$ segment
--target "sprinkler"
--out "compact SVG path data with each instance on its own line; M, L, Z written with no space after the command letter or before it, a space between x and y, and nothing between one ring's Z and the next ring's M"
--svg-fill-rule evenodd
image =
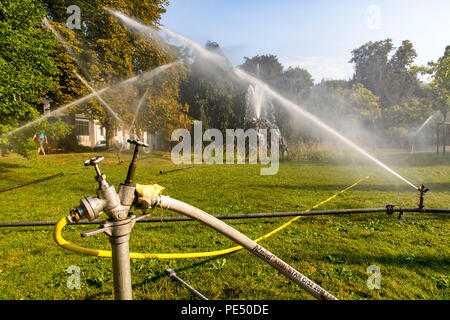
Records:
M424 203L423 205L424 199L424 194L430 190L427 188L422 184L418 189L418 190L420 193L419 205L419 209L422 210L424 209Z
M114 286L114 293L115 299L126 300L132 300L131 276L129 254L129 246L130 234L136 222L136 216L129 214L130 210L133 205L138 203L138 198L136 195L136 188L133 184L137 155L140 146L148 146L140 141L132 140L128 140L129 143L136 145L125 183L119 185L118 193L115 189L114 186L108 183L105 175L101 173L98 165L105 157L98 157L92 158L84 162L85 166L93 166L97 174L95 180L99 183L99 187L97 191L97 197L86 197L81 200L80 206L70 212L69 219L72 222L77 222L83 219L91 221L99 217L103 212L110 218L102 222L100 228L86 231L81 233L81 237L89 237L100 233L104 233L109 236L112 249L112 255Z

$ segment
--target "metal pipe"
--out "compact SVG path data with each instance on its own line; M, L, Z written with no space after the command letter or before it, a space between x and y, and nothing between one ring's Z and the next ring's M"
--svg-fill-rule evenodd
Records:
M210 300L203 295L195 289L180 278L176 275L175 271L169 268L165 270L169 275L171 278L179 282L184 286L191 292L196 296L202 300Z
M114 296L116 300L132 300L131 272L130 266L129 251L129 240L130 236L129 235L118 237L111 236L110 240L112 251L113 279L114 277Z
M82 172L73 173L69 173L61 172L60 173L42 178L38 179L22 184L10 187L4 188L0 190L0 193L12 190L34 184L42 182L58 177L60 177L68 175L75 175L82 174Z
M297 284L317 299L332 300L338 300L332 295L318 285L273 254L249 238L218 219L195 207L167 196L160 196L155 199L155 205L165 209L171 210L188 216L203 223L228 237L267 263Z
M362 209L323 210L311 211L289 212L263 213L236 214L224 215L215 215L214 217L221 220L244 219L269 218L283 217L304 216L336 215L353 214L361 214L386 212L387 208L364 208ZM22 222L0 222L0 227L30 227L34 226L38 227L45 226L52 226L56 225L57 221L26 221ZM156 217L136 219L136 223L146 223L171 222L192 221L192 218L184 216L177 216L175 217ZM450 213L450 209L430 208L424 208L422 211L418 208L402 208L393 208L392 212L424 213ZM103 220L88 221L84 220L77 223L68 223L68 225L88 225L99 224L103 222Z
M188 167L173 169L164 171L162 170L158 173L161 174L165 174L170 172L181 171L179 170L184 170L192 168L195 168L192 166Z
M131 186L133 183L133 181L135 173L136 165L136 161L139 149L137 144L136 146L133 155L131 163L130 163L126 179L124 184L128 186ZM132 140L128 140L129 143Z

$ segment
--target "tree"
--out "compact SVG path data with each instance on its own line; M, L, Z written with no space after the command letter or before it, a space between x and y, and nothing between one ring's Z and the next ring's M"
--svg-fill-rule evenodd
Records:
M314 84L311 74L305 69L298 67L290 67L282 73L281 79L278 85L280 89L285 94L291 99L295 101L299 101L309 93L311 89Z
M0 2L0 84L0 134L9 131L23 122L38 118L43 104L42 96L53 90L58 86L57 77L59 71L55 59L57 44L55 40L43 27L41 22L46 13L41 1L33 0L15 1L8 0Z
M187 69L184 65L180 67L170 69L153 81L147 86L148 90L148 100L143 111L137 121L137 127L142 128L147 127L150 132L155 133L158 131L168 144L171 140L171 133L176 129L181 128L190 129L189 105L185 103L181 102L181 84L186 78L188 73Z
M282 64L278 60L278 58L274 55L269 54L267 55L258 55L252 58L244 57L244 63L238 67L242 68L241 69L254 76L260 79L269 85L276 86L280 80L282 76L283 72L283 68Z
M139 73L173 61L176 59L157 46L154 41L147 37L130 32L114 17L105 11L104 7L112 7L117 8L129 15L139 17L140 21L148 25L154 26L158 25L162 14L166 11L167 0L142 1L134 0L95 1L79 0L72 1L70 5L77 5L81 10L81 29L70 30L64 27L67 17L67 7L65 1L59 0L46 0L48 18L52 20L52 24L61 30L65 28L68 44L76 54L76 59L85 78L91 83L113 83L120 79L131 78ZM87 106L86 113L99 120L106 129L107 143L110 149L114 144L114 131L121 125L97 103L93 100ZM127 93L115 91L109 93L110 101L119 101L124 102L124 97L135 98L124 103L113 103L115 111L122 119L130 119L135 109L128 106L137 104L139 93L138 88L129 87Z
M381 109L378 102L379 98L361 84L355 84L352 88L347 94L347 98L349 105L348 107L350 112L355 118L356 116L358 122L366 126L372 127L373 130L376 119L377 121L381 114Z
M203 128L216 128L224 131L228 128L242 128L245 114L245 96L247 87L238 82L234 81L230 76L232 72L232 64L227 60L228 71L205 59L200 56L195 56L191 65L189 74L181 85L181 90L182 104L189 104L189 114L192 118L203 122ZM206 48L220 55L223 55L218 43L207 41Z
M434 94L433 100L433 104L435 109L440 111L444 118L444 122L445 122L450 111L450 46L446 46L444 54L441 58L440 57L437 63L429 63L429 71L432 75L431 89Z
M374 42L369 42L358 48L352 51L352 58L350 62L355 64L355 72L352 81L353 84L360 83L379 97L382 122L386 122L385 109L390 106L403 104L410 100L416 98L415 94L419 87L419 81L417 78L417 70L411 65L417 55L411 42L407 40L403 41L401 46L397 48L390 59L389 56L394 48L391 38L386 40Z
M397 49L391 58L388 63L387 76L386 82L387 82L386 90L387 94L387 106L404 103L409 100L417 98L420 82L417 77L418 73L416 68L413 65L414 60L417 56L417 54L413 47L412 43L408 40L404 40L401 46L397 48Z
M352 51L352 58L349 63L355 63L355 70L352 82L355 83L361 83L379 97L383 109L388 104L387 91L387 81L388 55L393 48L392 39L386 39L386 40L374 42L369 42Z

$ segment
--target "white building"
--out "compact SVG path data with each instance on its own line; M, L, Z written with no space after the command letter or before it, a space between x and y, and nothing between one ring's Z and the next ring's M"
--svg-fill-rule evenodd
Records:
M106 130L100 123L98 120L92 120L81 114L77 114L75 117L75 133L79 144L88 147L93 147L97 144L106 143ZM164 146L163 140L158 132L155 135L144 132L142 137L138 137L139 140L149 144L150 150L161 150ZM132 133L131 137L122 130L116 128L115 133L115 142L116 148L120 149L122 145L124 150L130 149L129 143L127 143L127 139L131 138L133 139L137 138Z

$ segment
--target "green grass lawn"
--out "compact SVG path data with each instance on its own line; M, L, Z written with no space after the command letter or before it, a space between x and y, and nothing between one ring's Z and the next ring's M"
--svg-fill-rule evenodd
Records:
M340 299L450 299L450 282L449 222L447 214L405 214L407 222L401 222L395 217L380 213L367 215L304 217L279 233L261 242L263 246ZM368 175L369 179L318 209L382 207L387 204L414 207L418 204L418 192L396 178L375 167L354 160L344 164L326 160L281 162L277 176L260 176L260 165L200 165L192 169L159 175L159 171L177 168L166 153L141 154L134 181L143 184L159 184L165 187L165 194L198 207L211 214L224 214L305 210ZM114 299L111 260L78 255L58 247L52 239L52 227L22 227L18 228L0 228L0 299ZM181 260L133 260L131 266L134 299L194 299L189 292L166 276L164 270L170 267L183 279L210 299L312 299L307 293L269 266L246 251L242 250L222 257ZM94 154L42 155L36 164L16 156L0 158L0 189L61 172L84 172L80 175L60 177L0 194L0 221L58 220L78 205L81 198L95 193L97 185L93 168L84 168L83 162ZM159 253L211 251L235 246L228 238L197 222L188 222L137 224L133 231L130 245L133 252ZM433 154L397 154L381 157L396 170L416 185L423 183L432 190L426 196L425 207L450 208L450 158L438 158ZM230 225L253 239L273 230L292 218L268 218L227 221ZM108 181L117 187L125 179L130 155L120 156L125 162L119 165L115 154L107 153L100 166ZM79 233L93 226L72 226L65 229L64 238L85 247L111 249L106 235L82 238ZM71 264L81 268L81 290L69 290L65 284L70 275L65 271ZM369 290L365 283L370 275L366 271L371 264L381 269L381 290ZM154 216L177 215L155 208Z

